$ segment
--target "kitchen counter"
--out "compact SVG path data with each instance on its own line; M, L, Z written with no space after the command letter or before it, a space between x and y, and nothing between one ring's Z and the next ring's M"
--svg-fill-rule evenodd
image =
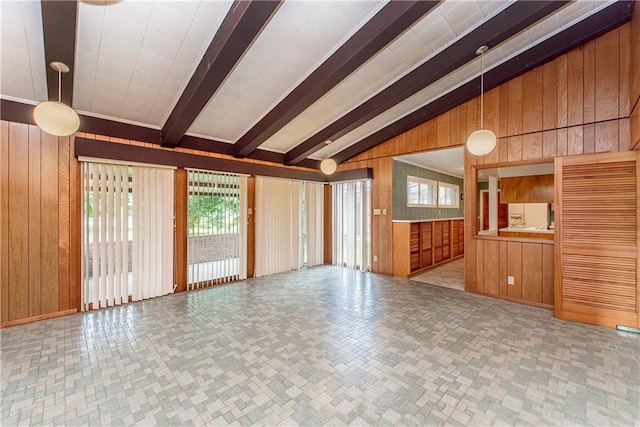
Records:
M456 220L464 220L464 218L462 217L455 217L453 218L437 218L425 219L403 220L397 220L395 219L391 221L394 223L412 223L433 222L437 221Z
M499 237L522 238L530 238L539 239L554 240L554 230L550 230L542 227L528 227L522 228L508 227L503 228L499 229Z
M499 229L500 232L529 233L553 234L554 234L554 230L550 230L545 228L539 227L527 227L521 228L509 227Z

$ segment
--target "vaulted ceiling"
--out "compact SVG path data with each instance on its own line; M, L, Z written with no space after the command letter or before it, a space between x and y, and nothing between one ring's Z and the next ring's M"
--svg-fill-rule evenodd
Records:
M57 98L57 74L46 65L52 61L63 61L72 68L62 81L62 98L81 114L81 131L146 141L169 147L179 146L279 162L316 167L319 160L333 156L339 163L479 95L480 63L474 51L483 43L490 47L484 58L487 90L527 71L630 20L634 1L477 1L473 0L415 1L171 1L1 1L2 26L0 86L3 119L21 117L25 122L34 103Z

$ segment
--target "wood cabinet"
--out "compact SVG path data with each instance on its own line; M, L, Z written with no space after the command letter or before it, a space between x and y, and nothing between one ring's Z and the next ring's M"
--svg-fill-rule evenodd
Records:
M393 222L393 276L408 277L422 271L451 259L464 255L464 221L460 219L453 219L449 220L437 220L418 222Z
M500 179L500 183L501 203L550 203L554 202L554 174L547 175L524 176L518 177L505 177Z

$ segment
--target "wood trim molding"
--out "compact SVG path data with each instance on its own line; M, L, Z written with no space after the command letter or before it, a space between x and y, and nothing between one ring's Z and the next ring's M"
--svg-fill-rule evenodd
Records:
M102 118L80 114L81 123L79 132L137 141L160 145L161 141L161 130ZM0 119L5 121L32 125L36 125L33 119L33 111L34 105L6 99L0 99ZM233 145L215 140L185 135L180 142L180 147L221 154L233 155ZM284 164L284 154L258 149L246 157L254 159ZM296 166L318 169L320 162L312 159L305 159Z
M79 311L75 308L71 309L35 316L23 318L15 320L4 322L0 324L0 329L7 327L15 326L34 322L49 319L55 318L77 313Z
M513 297L504 296L496 294L491 294L477 291L473 290L466 290L466 292L487 297L498 299L514 303L522 304L530 306L552 310L554 309L554 306L552 305L541 303L512 298Z
M76 137L75 142L75 156L94 157L115 160L148 163L186 168L221 171L251 175L257 175L318 182L329 182L358 179L369 179L373 176L371 168L364 168L340 172L328 177L319 172L309 171L251 163L240 160L233 160L209 157L172 151L171 150L151 148L137 146Z

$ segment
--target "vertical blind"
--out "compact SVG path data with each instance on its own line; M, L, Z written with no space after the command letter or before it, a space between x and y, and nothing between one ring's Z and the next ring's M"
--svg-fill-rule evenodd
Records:
M150 298L173 292L173 193L174 177L171 169L134 166L82 161L83 183L83 236L82 273L83 281L82 292L83 310L112 306L128 302L130 295L133 301Z
M304 264L306 255L307 267L323 263L322 237L323 231L323 185L283 179L256 177L256 268L255 273L257 277L301 268Z
M192 289L246 278L247 184L247 177L233 174L196 170L188 170L188 258L187 262L188 280L188 289Z
M334 264L365 271L370 270L370 210L371 184L369 180L334 184L332 189L333 195L333 228L334 232L333 245L333 260Z
M296 215L292 211L292 198L299 198L300 194L294 194L291 180L257 177L256 182L255 235L255 273L257 277L291 270L298 260L292 260L292 254L297 251L292 242L292 234L294 227L297 231L298 220L292 217Z
M305 200L306 232L307 262L307 267L311 267L324 264L324 258L323 226L324 218L324 184L318 183L307 182L305 188Z

